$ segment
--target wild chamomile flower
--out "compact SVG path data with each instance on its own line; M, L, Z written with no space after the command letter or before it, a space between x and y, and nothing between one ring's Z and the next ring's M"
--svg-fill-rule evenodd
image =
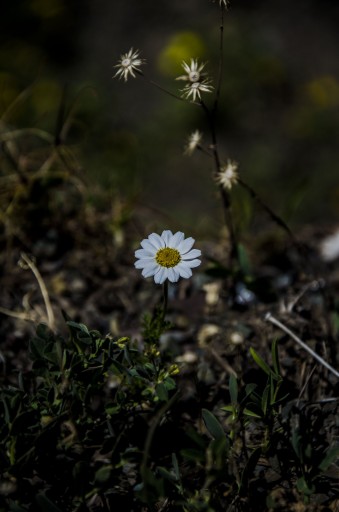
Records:
M201 92L211 92L213 88L206 74L203 70L206 64L204 63L199 64L196 59L191 59L190 65L183 61L182 66L187 74L177 77L176 80L181 80L189 82L182 90L182 96L188 100L191 96L194 102L197 98L201 99Z
M199 266L201 261L197 258L201 256L201 251L197 249L192 249L195 240L191 237L185 239L183 232L178 232L174 234L169 230L164 230L161 235L153 233L141 242L141 248L134 253L136 258L135 267L142 270L142 275L146 278L154 275L154 282L161 285L167 279L171 282L177 282L180 277L187 278L192 276L192 268Z
M237 162L232 161L228 160L226 165L221 167L216 177L216 182L224 188L230 190L234 184L238 181L238 174L237 172L238 166Z
M202 139L202 133L198 130L196 130L189 135L185 148L184 153L186 155L191 156L197 147L199 146Z
M145 63L145 60L139 58L139 50L135 51L132 47L127 53L121 55L117 65L113 66L119 69L113 77L124 78L125 82L127 81L129 75L135 78L136 76L133 71L140 72L139 66Z

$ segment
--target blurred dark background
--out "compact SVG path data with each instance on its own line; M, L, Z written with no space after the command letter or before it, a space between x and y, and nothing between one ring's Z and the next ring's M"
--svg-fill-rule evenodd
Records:
M74 122L66 140L78 153L85 179L90 184L101 184L114 196L132 197L136 206L153 209L171 217L179 224L194 222L195 229L216 231L222 225L215 185L211 179L212 163L200 153L189 158L182 155L185 141L190 132L200 129L209 143L204 114L199 108L176 100L156 89L140 78L126 82L112 79L116 62L131 47L138 49L146 60L145 74L175 94L183 84L174 80L182 72L180 62L193 56L206 62L211 76L217 75L220 15L218 4L208 0L177 0L158 2L151 0L71 0L14 0L2 3L0 23L0 117L6 112L6 125L17 128L38 127L56 134L61 110L75 109ZM292 225L318 222L331 223L338 219L339 209L339 110L339 1L331 0L233 0L224 22L224 72L218 126L221 156L238 161L242 176L276 212ZM253 204L238 186L234 191L239 226L249 223L253 215ZM212 95L205 94L206 103L212 102ZM24 99L12 105L25 90Z

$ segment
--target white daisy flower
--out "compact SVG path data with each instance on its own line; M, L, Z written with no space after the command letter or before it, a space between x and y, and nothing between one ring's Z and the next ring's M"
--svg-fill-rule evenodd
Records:
M186 155L191 156L197 147L199 146L202 139L202 133L198 130L196 130L189 135L185 148L184 153Z
M119 69L113 77L124 78L125 82L127 81L129 75L135 78L136 76L134 72L135 71L140 73L140 66L145 63L145 60L139 58L139 50L135 51L132 47L127 53L121 55L120 59L115 67Z
M224 188L230 190L234 184L238 181L238 172L237 174L238 164L234 161L228 160L226 165L221 167L216 177L216 182Z
M171 282L177 282L180 277L187 278L192 276L192 268L199 266L202 262L197 258L201 256L201 251L197 249L192 249L195 240L191 237L184 239L185 234L179 231L174 234L169 230L164 230L161 235L153 233L141 242L142 249L138 249L135 253L136 258L135 267L142 270L142 275L146 278L154 275L154 283L161 284L167 279Z

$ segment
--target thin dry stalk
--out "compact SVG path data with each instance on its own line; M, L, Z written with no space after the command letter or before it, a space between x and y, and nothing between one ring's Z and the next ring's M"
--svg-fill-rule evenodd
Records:
M55 325L55 319L53 310L51 304L46 286L42 277L39 271L34 263L25 253L21 253L21 259L27 266L31 270L37 281L43 298L46 310L49 328L53 330Z
M298 337L287 327L282 323L278 320L269 312L265 315L265 320L270 322L278 327L287 334L293 339L305 350L313 357L322 365L326 368L338 378L339 378L339 372L336 370L320 356Z

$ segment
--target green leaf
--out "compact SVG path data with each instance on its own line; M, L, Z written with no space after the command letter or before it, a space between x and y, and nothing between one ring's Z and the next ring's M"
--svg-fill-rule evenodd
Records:
M165 385L162 383L158 383L160 384L157 384L155 389L156 391L156 393L160 400L165 401L169 400L168 399L168 392Z
M141 498L149 502L150 497L157 499L160 497L164 496L164 482L163 478L157 478L154 472L149 469L148 467L144 467L142 470L143 488L141 489L142 493Z
M260 457L261 453L261 447L257 447L251 454L248 460L242 473L241 478L239 489L240 492L247 488L249 480L254 471Z
M48 341L52 338L54 337L53 333L46 324L42 324L42 323L38 325L36 331L37 337L41 338L43 340Z
M272 356L272 362L274 371L276 375L280 376L280 366L278 348L278 344L276 339L275 339L272 344L271 352Z
M86 325L81 323L77 323L69 319L66 323L68 326L70 330L72 336L75 342L77 340L86 345L90 345L91 344L93 340L91 334Z
M206 427L208 431L214 439L220 439L225 437L225 433L220 423L217 419L211 412L206 409L202 409L202 414Z
M302 477L297 480L296 485L298 491L308 496L314 493L315 489L315 486L313 485L310 486L304 477Z
M272 371L268 364L264 361L258 353L251 347L250 348L250 352L254 360L261 369L269 376L272 374L273 374L275 379L277 379L277 376L274 375Z
M8 405L5 399L6 398L2 398L2 402L4 407L4 412L6 425L10 423L10 414Z
M29 351L31 356L33 360L38 359L43 359L44 355L44 351L46 346L46 342L43 338L35 337L30 340L29 345Z
M338 460L339 454L339 445L334 446L328 449L325 457L319 465L319 469L322 471L326 471L332 463Z
M294 429L292 433L291 442L293 448L300 461L302 462L302 448L300 442L302 438L300 434L298 429Z
M232 405L229 405L221 407L221 410L228 412L230 412L234 414L236 412L236 408Z
M109 480L112 470L112 466L110 465L106 465L108 466L104 466L97 470L95 474L95 481L99 483L103 483Z
M172 453L172 463L174 470L175 475L177 480L179 481L180 479L180 474L178 461L175 453Z
M67 321L66 323L70 328L74 328L76 331L80 331L85 333L89 335L90 333L86 325L81 323L77 323L73 321L69 320L71 321Z
M264 390L262 396L261 403L261 407L265 417L267 412L269 400L269 394L271 387L270 385L267 385Z
M245 390L245 396L243 400L242 401L246 400L253 392L257 387L257 384L253 383L249 383L251 384L246 385Z
M167 480L172 481L172 482L177 480L176 476L165 468L160 466L158 466L157 469L157 471L160 475L161 476Z
M245 408L244 411L243 411L246 416L252 417L260 419L262 416L259 414L247 408Z
M116 360L112 360L111 362L112 366L114 366L118 372L118 373L122 375L124 374L129 376L130 374L129 370L119 362Z
M236 404L238 400L238 386L236 377L232 374L231 375L229 379L229 390L232 404Z
M213 468L217 470L222 470L227 462L227 453L229 448L229 444L226 436L217 439L213 439L210 443L207 450L207 460L213 460Z
M174 379L170 377L167 377L165 381L163 383L165 386L167 390L175 389L177 385Z
M188 448L190 449L184 449L180 451L181 456L186 459L191 461L198 462L204 462L205 458L205 454L203 450L194 449Z

